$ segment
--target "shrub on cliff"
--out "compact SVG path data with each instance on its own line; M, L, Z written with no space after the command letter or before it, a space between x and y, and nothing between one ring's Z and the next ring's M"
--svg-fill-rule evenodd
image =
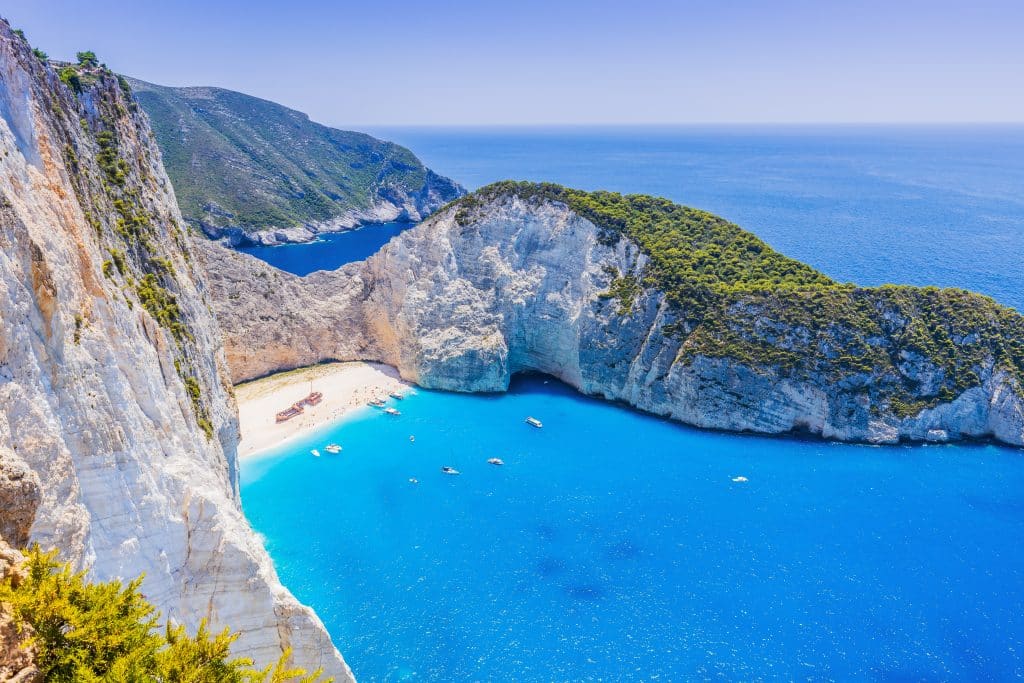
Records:
M83 51L77 52L76 56L79 66L86 68L95 68L99 63L96 54L92 51Z
M71 66L64 66L58 73L60 80L73 89L76 93L80 93L82 90L82 83L77 70Z
M25 576L11 576L0 583L0 600L11 605L18 624L29 624L35 632L32 641L36 649L36 664L45 682L127 681L153 683L282 683L289 680L310 683L319 680L319 670L311 675L287 665L290 653L286 651L277 663L260 670L247 658L230 657L230 645L238 637L227 629L212 634L203 622L194 636L189 636L184 627L167 623L163 629L158 629L158 614L139 592L141 577L126 584L116 581L93 583L56 561L56 551L44 553L37 546L26 551Z

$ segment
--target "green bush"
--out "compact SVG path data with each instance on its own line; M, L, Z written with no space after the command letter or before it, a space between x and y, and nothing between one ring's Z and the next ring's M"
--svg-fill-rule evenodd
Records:
M82 51L76 53L76 58L78 62L78 65L84 68L96 68L99 64L96 54L92 51Z
M32 642L36 649L35 662L45 683L131 682L136 683L282 683L287 680L309 683L319 680L320 671L307 675L303 670L288 667L290 652L284 652L278 662L263 669L254 668L251 659L231 657L230 646L238 636L227 630L211 634L204 621L194 636L188 635L184 627L167 623L163 629L158 627L159 615L140 593L141 577L126 584L116 581L93 583L86 581L84 573L74 573L67 564L57 563L55 550L45 554L36 546L26 552L27 576L19 581L10 576L0 583L0 601L10 605L18 628L28 624L33 630Z
M60 80L73 89L77 93L82 93L82 83L77 70L72 66L64 66L58 73Z

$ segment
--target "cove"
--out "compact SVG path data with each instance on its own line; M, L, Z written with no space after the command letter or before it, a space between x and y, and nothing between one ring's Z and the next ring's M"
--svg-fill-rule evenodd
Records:
M269 246L240 247L239 250L257 257L275 267L300 276L304 276L319 270L334 270L347 263L363 260L376 252L393 237L416 224L405 222L391 222L377 225L370 225L342 232L321 234L318 239L312 242Z
M520 376L506 395L463 395L422 390L394 404L403 414L394 418L370 407L307 438L241 462L244 511L265 540L285 585L317 611L360 681L793 679L882 680L1005 679L1020 675L1024 630L1024 463L1020 451L987 444L877 447L699 431L577 394L553 380ZM345 448L338 456L309 454L334 440ZM523 423L528 414L544 420L540 430ZM441 474L442 465L460 470L458 477ZM493 456L505 460L500 468L485 462Z

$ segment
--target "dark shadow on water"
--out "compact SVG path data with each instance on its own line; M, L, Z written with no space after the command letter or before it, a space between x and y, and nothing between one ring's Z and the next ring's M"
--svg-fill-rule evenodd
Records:
M605 590L599 586L591 584L572 584L563 587L563 591L571 598L582 601L594 601L602 599L606 594Z
M948 448L971 448L982 449L993 446L1009 450L1019 450L1014 446L988 438L964 437L960 440L947 443L936 443L903 441L893 444L874 444L859 442L845 442L826 438L804 430L799 430L777 434L770 434L747 431L735 431L689 425L665 415L649 412L622 401L584 393L554 377L536 371L523 371L512 375L508 393L527 394L532 393L563 396L584 401L592 401L612 405L667 424L675 428L692 432L721 434L753 440L792 441L822 444L841 444L852 448L875 449L902 449L920 454L928 450ZM501 397L501 392L491 392L475 396Z
M567 565L565 561L557 558L544 558L537 563L537 571L542 577L547 578L561 574L566 571Z

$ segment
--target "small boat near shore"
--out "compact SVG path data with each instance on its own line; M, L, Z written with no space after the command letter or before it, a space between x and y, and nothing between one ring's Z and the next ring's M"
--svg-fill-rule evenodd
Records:
M398 400L403 400L406 396L402 393L396 391L394 392L390 392L389 395L391 397Z
M320 457L320 453L317 449L313 449L310 451L312 455L316 457Z
M543 426L542 422L531 416L526 418L525 422L531 426L538 428L542 428Z
M324 450L332 454L336 454L341 452L342 448L340 445L332 443L324 447Z
M386 407L383 412L390 415L397 416L401 415L400 411L392 407Z
M379 399L373 399L368 402L367 405L374 407L382 408L386 405L384 401Z
M492 457L487 460L490 465L500 466L504 465L504 461L500 458Z
M459 471L452 467L447 466L443 466L441 469L442 473L449 475L459 475L460 473Z

